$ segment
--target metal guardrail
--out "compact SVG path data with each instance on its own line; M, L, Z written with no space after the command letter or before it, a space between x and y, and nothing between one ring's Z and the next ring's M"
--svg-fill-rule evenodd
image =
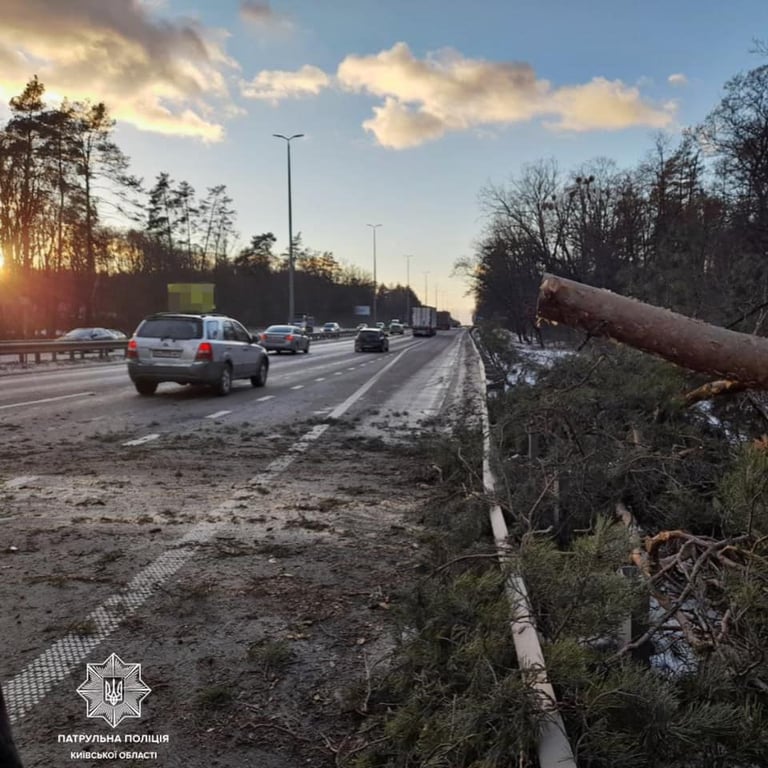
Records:
M23 340L0 340L0 356L7 355L13 355L18 357L18 361L23 365L43 362L42 355L51 355L50 359L54 362L63 357L67 357L71 360L84 359L87 353L97 352L99 358L107 359L110 352L119 351L125 352L129 339L106 340L68 341L47 340L43 341ZM341 330L338 336L320 333L309 334L310 340L321 340L335 338L350 337L356 334L356 330Z
M576 760L559 710L554 688L546 669L545 659L533 617L527 586L519 569L514 549L510 544L508 530L500 504L496 500L496 488L500 487L491 465L491 429L486 401L483 397L480 409L480 419L483 438L483 458L482 473L484 490L491 501L489 515L499 562L506 575L505 590L511 610L510 625L513 642L523 678L534 692L540 715L538 723L537 744L538 761L540 768L576 768ZM471 335L477 358L478 383L477 390L484 396L488 380L480 343Z
M42 362L41 356L46 353L51 355L51 359L55 361L61 356L67 356L73 361L78 355L82 360L88 352L97 352L100 358L107 358L110 352L118 350L124 351L129 339L108 339L106 340L84 341L31 341L27 340L15 341L0 341L0 355L16 355L21 364L28 364L31 357L36 364Z

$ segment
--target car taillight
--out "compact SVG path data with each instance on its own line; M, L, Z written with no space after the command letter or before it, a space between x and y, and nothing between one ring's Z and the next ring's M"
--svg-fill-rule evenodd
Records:
M293 341L295 337L292 335L290 334L286 336L286 341L290 341L289 342Z
M259 333L259 338L261 341L265 341L267 338L267 334L265 333L261 333L260 335Z
M130 358L134 359L138 358L138 350L137 343L135 339L131 339L128 343L126 350L126 358Z
M199 346L195 358L196 361L211 361L213 357L213 352L211 344L207 342L203 342L199 344Z

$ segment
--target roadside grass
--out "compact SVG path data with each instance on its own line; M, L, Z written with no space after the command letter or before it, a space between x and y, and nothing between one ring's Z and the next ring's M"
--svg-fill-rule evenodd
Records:
M760 415L732 396L705 409L686 408L683 394L702 383L700 378L632 350L602 344L559 360L489 401L500 503L518 556L513 562L526 581L535 620L568 735L582 764L597 768L705 768L729 765L763 765L768 749L768 696L759 688L744 686L743 674L768 680L762 645L768 641L768 617L762 584L768 524L768 445ZM420 509L416 521L422 528L417 583L393 598L395 652L388 667L372 675L367 706L358 734L365 746L339 761L346 768L407 768L423 766L490 768L536 764L535 743L539 713L534 695L520 674L509 629L509 607L487 520L489 500L483 495L479 432L466 431L423 439L406 451L412 481L432 488L431 500ZM636 543L616 517L617 502L631 510L642 529L684 531L702 537L742 536L750 530L749 569L728 565L721 578L702 583L693 594L700 601L710 589L722 613L731 605L750 621L727 625L722 656L717 645L700 648L694 672L663 672L651 662L652 646L640 641L649 624L649 585L644 579L626 578L622 569ZM520 364L514 351L506 356L499 336L499 367ZM637 645L619 654L629 618ZM737 445L735 435L754 439L752 445Z
M509 633L509 607L504 590L504 578L494 552L482 486L481 434L476 430L460 428L448 435L432 434L403 449L412 482L432 487L431 497L415 514L422 560L416 570L418 581L392 599L394 651L389 664L374 672L365 684L366 696L351 695L357 714L366 717L358 735L368 744L339 762L351 768L383 768L387 766L481 766L489 768L528 763L533 755L536 712L535 699L521 677Z

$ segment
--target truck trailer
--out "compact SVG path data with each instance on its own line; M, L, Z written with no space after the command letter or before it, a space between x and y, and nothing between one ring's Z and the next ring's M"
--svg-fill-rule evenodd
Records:
M436 326L438 330L450 330L452 326L452 320L451 315L449 311L437 311L436 316Z
M436 334L437 322L437 313L435 307L423 306L412 308L412 314L411 323L413 336L433 336Z

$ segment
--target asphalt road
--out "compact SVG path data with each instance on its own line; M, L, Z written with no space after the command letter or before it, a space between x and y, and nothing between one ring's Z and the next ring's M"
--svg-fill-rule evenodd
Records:
M179 433L206 420L254 424L276 429L302 419L327 415L366 382L372 382L370 388L356 405L356 411L377 406L392 398L400 399L403 410L415 402L417 411L428 411L431 404L424 400L425 375L429 378L445 359L445 353L456 342L460 332L447 332L431 338L391 337L389 353L355 353L352 338L313 344L310 354L284 355L270 354L270 372L266 388L253 388L247 380L237 381L228 397L217 397L208 388L161 384L153 398L138 396L122 362L36 371L0 376L0 422L6 450L21 441L27 444L39 437L65 433L70 440L112 434L128 441Z
M218 747L197 723L196 699L188 694L208 684L196 673L217 658L217 674L227 676L243 664L243 648L260 635L291 643L297 658L296 677L287 676L278 700L287 707L300 689L311 708L338 684L341 668L351 684L365 667L358 643L388 642L384 623L372 623L367 594L406 577L414 551L405 515L430 488L419 480L423 470L402 459L398 438L411 439L421 427L447 424L446 409L463 402L474 365L466 332L450 330L431 338L392 337L389 353L355 353L352 338L315 343L308 355L270 355L270 375L263 389L241 381L223 398L206 389L162 383L153 397L138 396L122 362L51 367L0 376L0 636L3 640L0 675L23 752L30 766L59 765L69 753L58 735L99 726L83 721L82 702L74 692L87 661L100 660L111 650L147 664L154 684L152 717L134 725L172 734L176 746L158 765L213 766ZM275 691L260 692L260 675L230 682L244 701L273 700ZM250 747L240 764L288 767L297 763L277 748L255 761ZM311 643L291 628L300 612L322 628ZM326 727L347 727L325 706ZM305 722L310 715L300 705L295 716ZM389 442L385 451L376 446L378 436ZM189 657L178 672L181 649Z

